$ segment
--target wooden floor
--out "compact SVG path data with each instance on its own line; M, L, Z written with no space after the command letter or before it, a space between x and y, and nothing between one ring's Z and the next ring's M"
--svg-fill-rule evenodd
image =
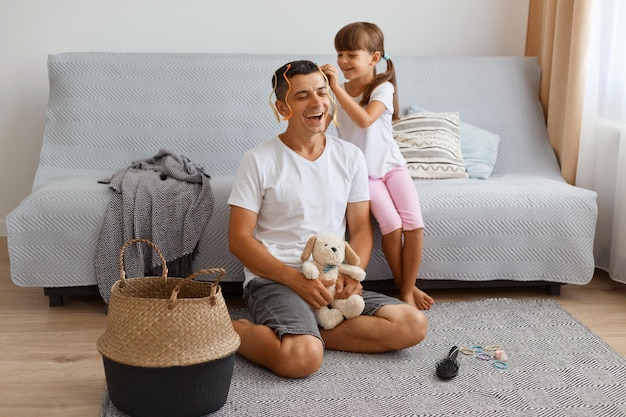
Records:
M41 288L21 288L14 285L10 279L9 264L5 238L0 238L0 417L45 416L81 417L98 416L105 386L105 380L101 358L95 347L97 338L103 333L106 322L102 301L98 297L68 298L63 307L50 308ZM612 282L604 272L598 271L590 284L583 286L564 285L560 296L549 296L541 289L529 288L441 290L428 291L438 301L460 301L499 297L528 299L541 298L553 298L581 322L623 355L626 355L626 285ZM239 300L228 300L233 306Z

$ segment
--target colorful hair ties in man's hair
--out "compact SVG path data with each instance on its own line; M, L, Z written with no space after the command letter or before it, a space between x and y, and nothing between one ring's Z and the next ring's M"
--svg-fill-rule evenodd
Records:
M275 94L277 86L277 81L276 74L274 74L273 77L273 88L270 94L269 99L269 104L273 112L274 113L278 123L280 123L280 115L274 103L274 99L273 97Z
M278 81L275 72L272 80L274 80L273 85L273 89L269 97L269 102L270 106L276 117L278 123L280 123L280 115L275 105L272 97L276 94L276 90L278 86ZM284 100L285 103L289 109L289 114L282 119L286 121L292 117L292 110L287 101L287 96L291 89L291 84L286 74L291 67L291 64L287 64L286 68L283 74L283 76L287 83L288 87ZM278 97L275 98L278 100Z
M291 83L288 76L287 77L287 73L291 68L291 64L287 64L285 70L282 75L286 82L288 87L285 95L284 102L289 110L289 114L282 119L285 121L287 121L292 117L293 113L292 109L287 100L288 95L291 90ZM276 93L276 90L278 86L278 81L275 72L273 78L274 80L273 85L273 89L269 97L269 103L271 108L275 115L278 122L280 123L280 115L273 101L273 97ZM333 114L332 119L335 126L338 126L337 115L336 108L337 110L337 104L333 96L329 90L329 97L333 105ZM316 62L315 64L325 80L327 86L329 86L329 81L326 75L322 70L320 66Z
M289 109L289 114L282 119L285 121L287 121L292 117L293 113L292 109L289 104L287 100L287 98L291 89L291 83L287 75L287 73L291 67L291 64L287 64L286 68L283 74L283 78L284 78L288 86L287 92L286 92L284 101L286 105Z
M320 72L324 78L329 90L329 97L333 105L333 114L332 119L335 126L338 126L337 113L336 108L337 110L337 104L331 92L330 91L329 81L326 75L322 70L319 64L315 63L315 64Z

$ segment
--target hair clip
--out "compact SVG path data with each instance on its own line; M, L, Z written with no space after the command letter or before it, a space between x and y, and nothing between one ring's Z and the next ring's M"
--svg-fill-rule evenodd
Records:
M495 359L505 362L509 359L508 358L506 352L503 350L499 349L495 351L494 354Z

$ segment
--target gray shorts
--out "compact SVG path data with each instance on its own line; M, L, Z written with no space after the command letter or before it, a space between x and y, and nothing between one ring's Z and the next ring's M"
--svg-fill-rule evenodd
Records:
M298 295L286 286L264 278L256 277L245 286L243 294L243 298L255 323L266 325L275 331L279 337L286 335L312 335L322 339L313 309ZM403 304L399 299L379 293L364 290L362 294L365 304L363 315L374 315L379 308L386 305Z

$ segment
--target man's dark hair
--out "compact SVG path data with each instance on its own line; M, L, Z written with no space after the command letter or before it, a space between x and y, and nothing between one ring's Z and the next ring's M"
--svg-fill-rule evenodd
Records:
M289 89L289 85L285 77L290 80L293 76L319 72L320 70L315 63L307 60L300 60L288 63L276 70L272 79L272 84L277 100L284 101Z

